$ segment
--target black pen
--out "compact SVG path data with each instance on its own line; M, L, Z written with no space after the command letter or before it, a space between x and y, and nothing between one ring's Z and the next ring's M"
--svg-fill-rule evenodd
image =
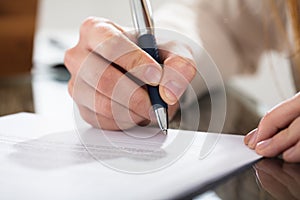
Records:
M151 6L149 0L131 0L131 8L134 24L135 27L138 33L138 45L160 64L162 63L159 57L159 54L154 34L152 14ZM168 106L162 99L159 94L159 90L158 86L153 86L147 85L147 87L150 98L155 114L157 120L160 128L167 135L168 125Z

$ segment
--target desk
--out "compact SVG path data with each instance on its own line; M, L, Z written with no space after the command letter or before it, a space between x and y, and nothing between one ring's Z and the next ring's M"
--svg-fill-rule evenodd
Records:
M299 189L300 179L300 164L287 164L278 159L263 159L254 165L250 165L222 179L212 183L206 187L191 191L191 194L184 194L182 198L195 198L200 199L209 197L218 197L222 199L277 199L273 196L276 195L281 199L295 199L300 197ZM11 80L4 80L0 81L0 115L4 115L23 111L28 112L34 112L34 107L31 77L23 77ZM244 134L256 127L259 121L260 117L255 113L236 95L228 89L227 94L227 110L226 119L223 132L228 133ZM203 115L208 115L202 119L208 118L209 114L208 107L211 98L207 95L199 99L199 105ZM207 123L204 119L199 126L199 130L207 130ZM174 128L178 125L178 121L179 115L177 115L171 123L170 126ZM259 173L261 180L261 184L256 178L255 173ZM289 187L283 185L289 183Z

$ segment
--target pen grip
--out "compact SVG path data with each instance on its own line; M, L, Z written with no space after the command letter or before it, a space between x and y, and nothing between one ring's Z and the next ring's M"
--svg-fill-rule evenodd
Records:
M143 34L145 35L141 35L138 39L138 45L146 52L156 61L161 64L161 61L159 56L159 52L157 47L156 42L154 35L150 34ZM167 104L164 102L159 93L159 87L157 86L153 86L147 85L147 87L151 102L155 110L156 109L160 107L163 107L167 109Z

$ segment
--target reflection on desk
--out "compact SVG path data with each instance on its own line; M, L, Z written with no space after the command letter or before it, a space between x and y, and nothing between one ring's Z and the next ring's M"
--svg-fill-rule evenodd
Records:
M283 200L287 199L291 200L300 198L300 164L293 164L284 162L282 159L276 158L271 159L265 158L250 166L246 169L235 173L228 177L218 182L207 190L204 194L202 190L200 193L203 193L193 198L198 200L205 199L208 195L211 196L213 195L213 199L232 200L239 200L243 199L247 200L251 200L255 199L260 200Z
M282 160L276 159L265 159L255 164L256 174L260 183L262 188L275 199L300 199L300 164L295 164L283 162Z

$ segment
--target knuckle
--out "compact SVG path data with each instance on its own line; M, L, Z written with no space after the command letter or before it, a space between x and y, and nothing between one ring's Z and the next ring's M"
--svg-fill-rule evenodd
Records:
M141 67L146 64L147 64L146 57L143 52L139 49L135 49L131 51L128 55L129 56L135 58L133 59L132 60L132 64L128 66L126 70L128 71L132 69L135 69Z
M64 63L68 69L72 66L72 62L74 53L74 48L72 48L68 49L65 53L64 58Z
M297 134L299 139L300 139L300 130L299 132L300 128L300 116L294 120L290 125L288 128L287 127L289 133Z
M76 46L67 50L64 55L64 63L67 69L72 75L76 75L78 72L80 65L82 61L81 55L82 53L79 48L77 44Z
M115 30L112 25L105 22L103 22L99 23L96 27L96 30L100 37L102 37L104 39L108 39L113 37L117 35Z
M120 34L112 25L105 22L100 22L91 29L87 34L87 36L84 36L86 40L87 49L91 51L102 52L109 52L114 55L114 54L116 50L115 46L119 45L117 41L121 37ZM105 49L101 49L103 45L105 45Z
M270 123L268 122L272 121L272 112L267 112L262 118L259 123L259 126L265 126L263 125Z
M84 36L88 34L92 27L95 26L96 23L100 21L95 17L91 16L87 18L83 21L83 22L80 27L80 35Z
M69 83L68 84L68 92L71 97L73 97L73 89L74 83L73 79L70 79Z
M104 41L118 34L115 33L117 33L114 27L110 21L103 18L92 17L88 17L82 24L80 28L80 39L86 41L89 49L93 49L94 45L90 43L94 42L95 37L96 38L100 38L99 41Z

